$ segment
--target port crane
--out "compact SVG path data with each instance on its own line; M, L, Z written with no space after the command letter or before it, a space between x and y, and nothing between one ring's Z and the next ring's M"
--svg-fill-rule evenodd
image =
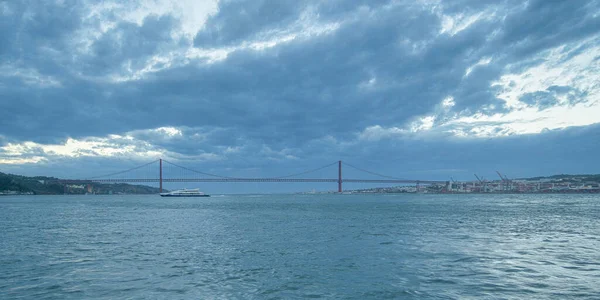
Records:
M499 176L501 179L503 183L503 190L512 190L512 183L510 179L505 175L502 175L500 172L496 171L496 172Z
M452 184L451 186L453 190L455 186L457 189L461 189L462 191L463 186L453 179L453 177L450 177Z
M476 174L474 174L477 179L481 184L483 187L483 191L486 192L487 192L487 183L483 177L483 179L481 178Z

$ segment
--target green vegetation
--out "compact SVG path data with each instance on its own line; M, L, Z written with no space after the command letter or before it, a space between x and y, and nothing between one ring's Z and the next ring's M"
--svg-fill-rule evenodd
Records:
M29 177L10 174L0 173L0 192L11 191L19 193L48 194L62 194L64 189L62 185L55 183L45 184L46 181L52 180L56 180L56 178L44 177Z
M0 194L31 194L40 195L67 194L84 194L88 193L101 194L155 194L159 192L158 188L141 185L119 184L102 184L91 182L85 182L74 184L63 185L57 178L40 176L32 177L1 173L0 171Z

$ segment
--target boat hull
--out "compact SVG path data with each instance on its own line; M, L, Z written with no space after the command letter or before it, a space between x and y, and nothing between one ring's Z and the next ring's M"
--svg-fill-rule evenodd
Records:
M163 194L159 195L162 197L210 197L210 195L202 194L204 195L161 195Z

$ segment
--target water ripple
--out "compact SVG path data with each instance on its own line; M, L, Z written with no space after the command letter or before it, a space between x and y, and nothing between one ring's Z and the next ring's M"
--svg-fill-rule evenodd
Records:
M274 299L303 298L393 299L596 299L600 292L600 221L599 196L557 195L502 195L492 196L464 195L368 195L260 196L218 196L213 199L176 199L168 201L155 196L67 197L0 197L0 299L86 299L145 298Z

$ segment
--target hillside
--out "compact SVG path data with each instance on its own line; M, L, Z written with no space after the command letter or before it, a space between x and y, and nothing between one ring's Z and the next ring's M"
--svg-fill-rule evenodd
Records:
M88 193L101 194L155 194L160 192L158 188L141 185L119 184L101 184L92 182L83 184L68 184L66 186L56 182L57 178L41 176L31 177L1 173L0 171L0 194L29 194L42 195L65 194L84 194Z
M600 174L584 174L576 175L562 174L558 174L560 175L555 175L543 177L543 176L538 177L524 178L519 178L516 180L525 180L529 181L544 180L548 180L560 182L560 181L567 182L580 182L584 181L595 182L600 182Z

